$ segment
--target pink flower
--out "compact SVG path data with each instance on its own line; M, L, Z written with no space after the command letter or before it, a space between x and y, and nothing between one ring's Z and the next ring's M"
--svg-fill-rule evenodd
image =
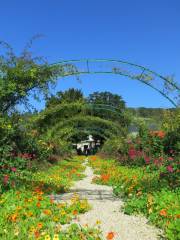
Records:
M129 149L128 156L129 154L130 159L134 159L136 156L136 150L132 148L133 149Z
M4 185L7 185L9 178L9 176L8 175L4 175L3 181Z
M173 172L173 167L170 165L167 166L167 171L171 173Z
M14 167L13 167L10 169L14 172L16 172L18 170Z
M168 158L169 161L173 161L174 159L171 157Z
M137 151L137 155L138 157L142 157L143 156L143 152L141 151Z
M145 156L144 159L146 164L150 164L150 158L147 156Z
M154 163L156 166L160 165L160 164L158 159L154 159Z

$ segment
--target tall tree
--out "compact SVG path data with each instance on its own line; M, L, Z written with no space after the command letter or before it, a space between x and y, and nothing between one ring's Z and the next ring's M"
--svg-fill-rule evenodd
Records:
M122 109L121 110L125 108L125 103L121 96L120 96L116 94L114 94L110 92L104 91L106 92L95 92L89 95L88 100L87 98L88 103L95 104L102 104L111 106L120 109L118 110Z
M15 104L28 103L28 98L31 94L37 98L40 93L47 94L48 92L48 88L50 83L55 83L56 77L63 73L63 67L55 66L51 66L45 61L43 57L36 57L32 56L30 49L32 42L33 38L27 45L19 56L15 55L11 46L4 42L0 42L0 45L5 49L4 53L0 57L0 113L6 113L16 106Z
M118 122L123 126L127 126L129 124L129 120L127 115L125 113L125 103L121 96L114 94L110 92L93 92L95 93L90 94L88 98L86 99L90 107L91 105L91 115L97 116L102 118L107 119Z
M46 103L46 107L54 106L60 103L71 103L79 101L84 101L84 99L82 91L78 89L72 88L69 89L63 92L61 91L57 92L55 96L51 96L51 97L47 99Z

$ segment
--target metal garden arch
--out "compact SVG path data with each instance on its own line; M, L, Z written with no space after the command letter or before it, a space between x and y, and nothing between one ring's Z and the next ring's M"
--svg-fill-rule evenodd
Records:
M51 65L58 65L62 70L59 74L60 77L63 77L75 75L77 76L83 74L114 74L124 76L129 78L133 80L137 80L150 87L159 93L168 100L169 100L174 107L179 107L180 91L180 87L178 83L174 81L172 77L167 76L163 76L143 66L132 63L126 61L110 59L81 59L79 60L63 60L58 62Z

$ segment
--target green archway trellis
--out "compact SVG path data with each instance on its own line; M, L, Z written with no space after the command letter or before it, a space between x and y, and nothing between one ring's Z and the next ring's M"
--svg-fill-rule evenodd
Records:
M147 85L159 93L164 97L171 102L174 107L179 107L180 92L180 88L179 83L175 82L171 76L163 76L143 66L132 63L126 61L110 59L81 59L79 60L63 60L58 62L51 65L57 65L63 68L63 71L60 71L60 76L63 77L76 75L77 76L83 74L114 74L124 76L129 78L133 80L137 80L146 85Z

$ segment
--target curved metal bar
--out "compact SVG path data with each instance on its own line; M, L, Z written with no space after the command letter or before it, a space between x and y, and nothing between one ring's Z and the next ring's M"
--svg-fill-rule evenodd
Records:
M70 63L73 65L73 64L78 63L85 63L88 67L87 71L80 71L76 70L76 66L74 66L74 69L69 70L60 76L64 77L76 75L85 74L115 74L131 78L139 81L145 84L150 87L156 91L164 97L173 104L174 108L178 106L172 98L171 98L165 93L163 91L152 84L147 80L143 80L143 76L152 78L153 77L150 81L155 79L155 77L157 77L163 81L163 84L166 83L174 89L179 92L180 92L180 88L176 83L172 82L167 78L143 66L125 61L120 60L108 59L81 59L77 60L63 60L59 62L51 64L52 66L55 65L63 65L67 64L67 66L71 66ZM91 62L102 62L119 63L130 66L132 66L142 71L139 75L134 75L127 71L122 70L124 71L123 72L119 71L119 68L115 68L114 72L112 67L112 71L90 71L89 64L89 63L93 63ZM146 72L153 75L153 76L147 74L143 75Z
M140 69L144 69L143 70L153 74L156 76L157 76L167 82L178 90L180 91L180 87L179 87L174 83L173 83L166 78L159 74L154 71L153 71L146 67L136 64L126 61L121 60L109 59L77 59L79 60L75 59L71 59L73 60L63 60L56 63L50 64L52 65L63 64L72 62L76 63L74 62L108 62L121 63L129 65L140 68Z
M113 74L120 75L128 77L130 76L128 75L118 73L108 72L78 72L76 73L70 73L68 74L63 76L63 77L76 75L83 74ZM142 82L152 88L158 92L164 97L170 101L176 108L177 106L177 104L170 98L160 90L152 85L151 84L139 79L135 79L138 81Z

